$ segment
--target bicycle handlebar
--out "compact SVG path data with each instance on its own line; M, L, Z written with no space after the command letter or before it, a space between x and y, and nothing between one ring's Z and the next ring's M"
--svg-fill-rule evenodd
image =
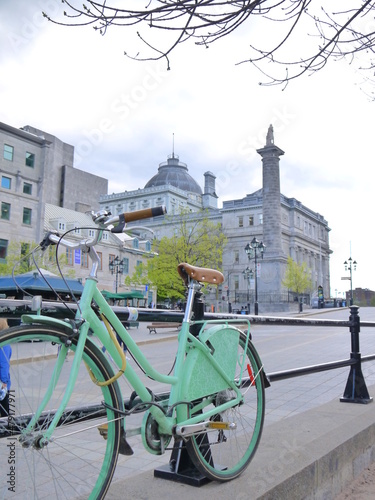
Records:
M125 212L117 216L111 217L111 213L106 211L92 212L91 215L93 221L103 229L113 224L117 224L109 230L113 233L122 233L124 230L127 222L132 222L138 220L154 217L166 214L166 206L159 206L156 207L129 212ZM51 244L55 244L59 243L71 248L79 248L88 250L88 248L93 246L99 241L100 231L98 231L95 237L77 242L68 241L64 238L56 231L50 231L45 236L40 245L43 251Z
M149 208L135 211L131 212L126 212L118 216L119 224L110 230L113 233L120 233L124 230L126 223L148 218L164 215L166 212L166 206L158 206L160 207Z

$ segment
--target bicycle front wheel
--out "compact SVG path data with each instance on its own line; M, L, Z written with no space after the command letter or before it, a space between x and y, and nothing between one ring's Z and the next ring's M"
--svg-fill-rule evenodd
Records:
M120 443L121 421L112 409L107 409L101 404L103 400L113 408L120 408L120 395L117 383L102 388L92 383L87 366L100 381L110 378L113 374L109 364L100 349L90 339L86 343L83 358L73 392L61 419L50 440L45 446L38 446L38 441L53 417L64 395L73 360L76 343L73 339L72 349L62 364L60 375L56 374L57 353L68 338L67 333L58 327L46 325L26 325L5 330L0 336L0 353L9 356L7 345L11 345L10 373L11 383L8 414L0 419L0 450L1 498L53 498L61 499L86 498L99 499L104 498L110 484L116 465ZM43 404L44 409L33 427L26 432L26 427L38 409L52 382L54 387L49 400Z
M265 406L264 393L264 380L258 354L250 341L246 347L246 338L243 332L239 333L237 361L234 379L242 394L242 401L237 405L223 412L216 413L210 420L217 423L217 428L193 435L186 443L187 450L192 461L198 470L209 479L219 481L229 481L239 476L248 465L255 454L261 435L263 426ZM218 393L213 397L207 398L206 407L203 399L200 405L207 411L233 399L235 394L233 390L227 389ZM220 423L229 423L233 427L229 430L220 429Z

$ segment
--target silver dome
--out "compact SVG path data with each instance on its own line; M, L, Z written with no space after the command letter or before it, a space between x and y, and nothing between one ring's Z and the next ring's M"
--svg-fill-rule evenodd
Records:
M186 192L196 193L202 195L202 189L198 184L188 173L188 169L186 164L179 161L178 156L174 154L167 158L167 162L160 163L158 170L158 173L149 180L144 187L145 188L164 186L169 184Z

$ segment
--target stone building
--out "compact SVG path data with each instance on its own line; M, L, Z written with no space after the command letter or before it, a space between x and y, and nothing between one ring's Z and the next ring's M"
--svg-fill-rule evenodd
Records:
M201 216L197 211L205 208L210 219L221 224L228 241L223 253L223 271L225 282L218 297L210 299L219 310L228 310L230 304L233 309L247 308L255 302L255 281L257 285L258 300L260 312L288 309L292 300L296 299L282 284L289 255L299 264L305 262L310 270L313 285L312 296L316 295L318 286L322 286L326 296L330 296L329 247L329 226L323 216L307 207L294 198L289 198L282 194L280 188L280 157L285 154L274 142L273 127L269 127L265 146L257 151L262 159L263 185L261 189L242 198L223 202L222 208L218 208L214 174L206 172L203 192L189 174L186 165L179 162L178 157L173 154L166 163L160 164L158 173L140 190L100 196L100 206L115 213L152 206L166 205L169 214L178 213L181 208L189 212L189 217L192 221ZM157 237L173 235L174 223L170 218L158 217L157 220L149 220L146 224L153 229ZM254 260L249 261L244 247L255 238L266 246L262 259L258 259L255 277ZM306 295L306 302L310 299Z
M0 122L0 145L1 149L0 164L0 202L1 206L0 221L0 262L5 262L11 243L17 243L26 253L29 246L42 240L45 231L55 229L61 232L77 227L74 237L83 237L78 228L82 226L89 227L94 225L90 216L84 212L99 209L99 197L108 192L108 180L81 170L74 168L74 147L62 141L53 135L30 126L19 129ZM114 277L109 270L109 262L117 255L124 262L124 276L120 277L120 291L127 291L124 282L125 275L133 273L136 265L150 257L150 243L147 238L141 240L107 234L98 249L102 257L102 262L99 274L101 287L114 291ZM68 267L75 278L85 278L88 273L87 255L73 255L66 249ZM155 291L148 291L147 302L156 301Z
M21 242L40 241L43 235L44 208L46 203L72 210L84 211L99 208L99 195L108 192L108 180L77 169L73 167L74 153L74 147L62 141L53 135L29 126L18 129L0 122L0 143L2 150L0 161L1 185L1 239L2 257L4 253L4 245L9 241L17 241Z
M269 128L264 147L257 151L262 159L263 183L259 190L238 199L225 201L219 209L215 185L215 175L211 172L205 172L203 189L189 174L187 165L181 162L174 152L159 166L158 171L141 189L107 195L108 180L74 168L74 147L47 133L30 126L18 129L0 122L0 140L3 153L0 159L1 193L0 242L0 259L6 259L8 246L11 241L25 244L41 241L45 228L60 219L68 225L75 224L85 211L98 208L108 208L113 214L166 204L168 214L179 214L182 208L192 220L201 217L199 210L205 209L210 219L221 224L228 241L223 254L223 272L226 280L218 295L209 299L220 310L245 308L253 304L256 282L260 313L286 308L294 297L282 286L288 255L299 263L305 262L310 270L313 287L312 296L317 293L318 286L322 286L326 297L330 295L329 259L331 251L329 247L329 227L324 217L295 199L283 195L280 190L280 159L285 153L275 144L272 126ZM128 274L132 276L136 263L150 256L150 234L141 232L138 237L128 241L111 240L103 243L102 278L109 287L114 282L108 270L109 261L114 255L129 256ZM160 217L143 223L152 229L157 237L174 234L175 229L173 219ZM245 248L255 238L264 243L266 249L255 270L254 260L249 261ZM83 264L73 264L76 277L86 276ZM46 206L60 208L60 216L52 216ZM125 284L122 275L119 283Z
M270 125L264 147L257 150L262 159L263 185L261 189L240 199L223 202L222 215L222 227L229 240L223 256L223 267L227 282L227 296L230 303L245 304L254 302L255 277L254 260L249 261L244 248L254 237L263 242L266 247L262 257L257 262L257 276L258 298L260 310L280 310L289 308L290 301L297 299L282 284L289 255L299 264L305 263L310 270L313 287L312 296L317 294L318 286L322 286L326 297L330 297L330 282L329 259L331 252L329 245L329 235L330 229L327 222L322 215L308 208L294 198L288 198L280 192L280 157L285 154L274 142L273 129ZM250 281L244 271L248 266L253 272ZM306 303L310 298L306 297Z
M123 212L136 210L163 205L166 206L168 214L176 214L180 213L181 209L192 212L196 212L203 207L208 208L213 208L217 207L217 197L215 191L215 176L210 172L204 173L205 181L205 185L203 193L200 185L189 175L187 165L179 160L178 156L172 153L165 162L160 163L157 174L152 177L145 185L144 187L136 190L104 195L100 197L100 206L109 210L116 215Z

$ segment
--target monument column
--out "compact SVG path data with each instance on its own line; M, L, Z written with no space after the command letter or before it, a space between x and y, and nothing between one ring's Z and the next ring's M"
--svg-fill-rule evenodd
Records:
M263 168L263 242L267 248L267 256L279 256L282 254L281 233L281 215L280 192L280 172L279 165L280 157L285 153L281 149L274 144L274 137L272 124L270 126L266 138L266 144L263 148L256 150L262 158Z
M266 138L266 144L263 148L256 150L262 158L263 170L262 208L263 212L263 243L267 246L264 254L264 258L261 265L261 274L262 288L264 292L279 293L283 290L282 281L287 258L283 250L282 245L281 214L280 179L279 161L284 152L274 144L274 137L272 124L270 126Z

